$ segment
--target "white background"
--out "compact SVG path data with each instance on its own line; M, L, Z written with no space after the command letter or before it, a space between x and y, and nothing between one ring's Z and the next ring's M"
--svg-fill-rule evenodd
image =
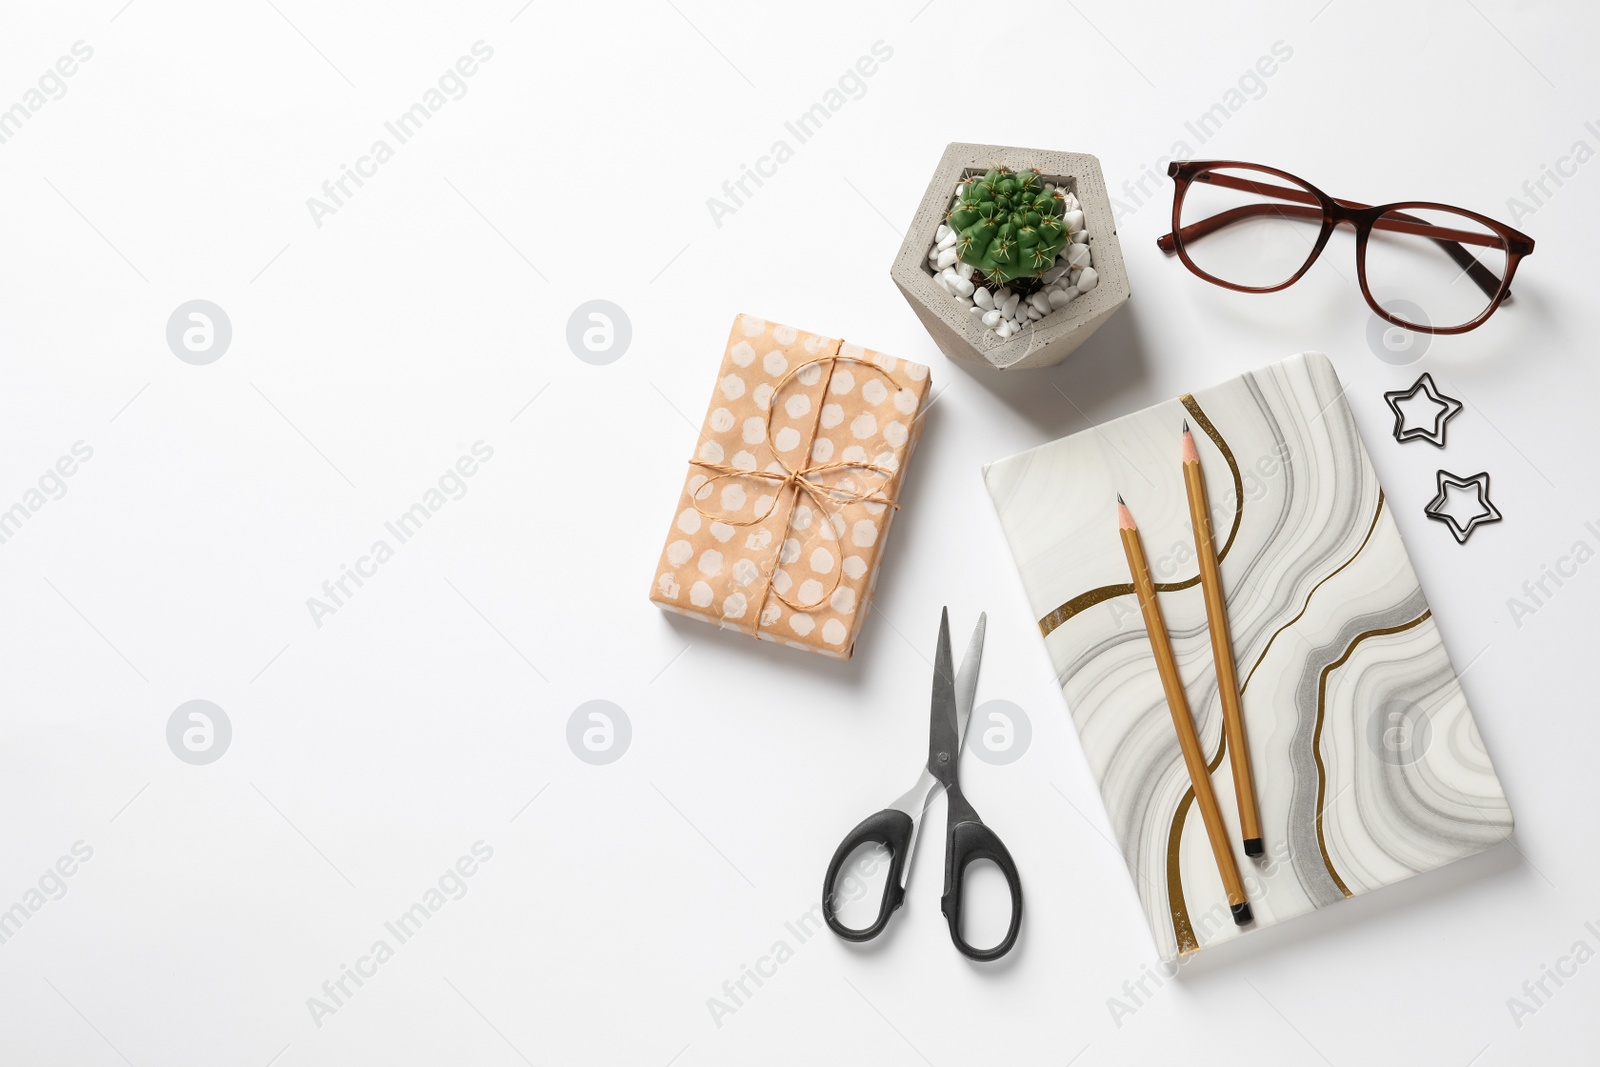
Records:
M1581 942L1600 950L1593 678L1600 564L1589 562L1519 627L1506 603L1581 540L1600 548L1593 447L1597 165L1585 165L1536 204L1522 188L1581 141L1600 149L1592 8L1523 0L1249 5L814 3L782 12L711 0L568 5L99 0L8 8L0 35L0 106L10 106L80 39L94 55L0 150L5 219L0 267L0 509L17 502L80 439L94 454L0 549L0 909L19 901L78 840L94 853L0 948L0 1061L8 1064L733 1063L1575 1063L1593 1060L1600 963L1588 962L1520 1020L1506 1003ZM1469 861L1221 948L1116 1010L1156 957L979 477L980 464L1307 348L1332 355L1518 819L1515 839ZM1171 182L1118 196L1133 300L1062 368L1007 377L949 363L890 284L888 266L944 145L956 139L1095 153L1113 189L1162 169L1171 151L1273 163L1352 200L1441 199L1513 221L1539 241L1507 306L1475 334L1435 340L1411 367L1377 358L1345 234L1294 290L1267 298L1224 293L1159 254ZM835 664L660 614L645 598L730 321L743 310L931 364L938 398L909 476L875 605L851 663ZM966 792L1019 860L1028 897L1022 942L1003 966L980 969L954 952L939 914L941 835L926 837L892 932L865 952L824 933L801 944L783 925L811 908L837 839L910 783L923 756L932 641L945 603L961 642L980 609L991 614L979 700L1013 700L1032 717L1032 747L1009 767L964 760ZM305 206L479 39L494 50L466 88L319 228ZM494 458L320 628L306 605L479 439ZM466 887L319 1027L306 1005L479 840L494 850ZM718 227L705 205L881 39L894 53L814 138ZM1424 370L1465 403L1444 451L1393 442L1383 395ZM1422 514L1437 468L1489 473L1504 520L1460 546ZM568 314L595 297L625 308L634 339L612 365L581 363L564 340ZM181 363L165 343L167 316L195 297L224 307L235 336L212 365ZM234 738L220 761L191 767L167 748L167 718L192 698L225 708ZM564 739L572 709L594 698L625 708L633 743L608 767L580 762ZM1204 145L1186 129L1281 40L1293 53ZM783 939L795 954L719 1025L707 1003Z

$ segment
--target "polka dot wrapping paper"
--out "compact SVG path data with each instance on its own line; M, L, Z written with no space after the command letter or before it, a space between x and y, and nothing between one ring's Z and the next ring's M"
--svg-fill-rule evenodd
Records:
M921 427L920 415L929 387L929 368L841 341L740 314L732 327L715 387L649 596L663 608L766 640L837 659L849 659L872 595L905 468Z

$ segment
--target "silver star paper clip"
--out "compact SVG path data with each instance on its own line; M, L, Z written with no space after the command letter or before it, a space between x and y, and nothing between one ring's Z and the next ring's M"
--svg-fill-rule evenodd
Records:
M1424 372L1409 390L1386 391L1384 398L1395 415L1394 438L1401 443L1416 439L1426 440L1437 447L1443 447L1445 443L1445 430L1447 422L1462 410L1463 404L1458 400L1439 391L1429 373Z
M1487 471L1465 478L1440 469L1437 474L1437 494L1424 510L1429 518L1443 522L1448 526L1458 543L1464 544L1475 528L1481 525L1502 521L1502 517L1489 498L1490 479ZM1473 494L1475 498L1476 510L1463 520L1454 512L1446 509L1453 489Z

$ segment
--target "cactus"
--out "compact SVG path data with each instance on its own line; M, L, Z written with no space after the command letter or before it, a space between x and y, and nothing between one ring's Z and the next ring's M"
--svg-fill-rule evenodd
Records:
M966 182L956 207L948 214L947 223L959 234L955 246L959 259L1000 284L1034 276L1050 268L1070 236L1063 221L1064 203L1060 190L1046 191L1040 183L1038 170L1013 172L1002 165Z

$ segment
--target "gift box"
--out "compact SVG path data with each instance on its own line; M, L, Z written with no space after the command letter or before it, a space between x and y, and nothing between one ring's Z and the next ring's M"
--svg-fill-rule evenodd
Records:
M774 642L837 659L848 659L871 600L905 468L921 427L920 414L929 390L929 368L851 344L741 314L735 321L649 596L662 608Z

